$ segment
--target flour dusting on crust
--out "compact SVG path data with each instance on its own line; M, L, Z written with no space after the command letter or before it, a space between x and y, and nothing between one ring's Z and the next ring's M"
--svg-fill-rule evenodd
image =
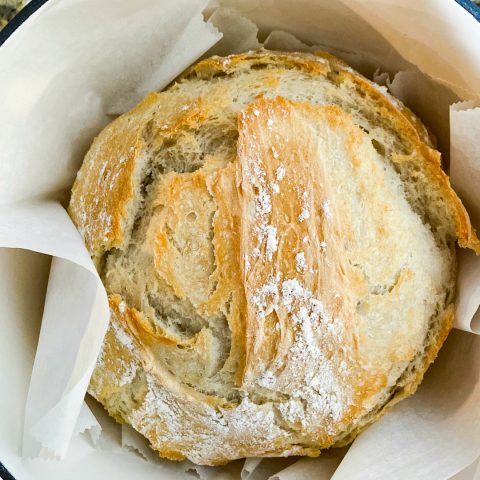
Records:
M191 68L165 92L149 95L137 108L113 121L94 141L76 181L69 210L98 266L110 297L112 319L89 389L118 421L126 421L146 437L162 457L178 460L187 457L200 464L217 464L245 456L318 455L321 449L347 442L400 396L412 393L449 330L447 298L454 281L449 275L450 255L437 247L446 244L442 231L454 238L455 229L444 216L457 215L467 244L470 224L462 221L462 207L441 176L437 153L424 147L426 131L412 114L330 55L253 52L244 55L208 59ZM443 230L432 229L420 219L437 209ZM412 206L406 187L422 201L418 216ZM398 153L407 161L397 162L405 175L401 179L391 166ZM424 176L433 172L436 180L427 182ZM408 182L414 167L416 183ZM428 192L436 194L433 207ZM398 384L403 388L392 396Z

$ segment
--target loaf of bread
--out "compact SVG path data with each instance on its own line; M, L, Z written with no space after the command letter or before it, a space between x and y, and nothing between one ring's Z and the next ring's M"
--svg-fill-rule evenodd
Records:
M69 210L97 266L110 298L111 322L88 390L118 422L130 423L165 458L215 466L236 458L299 455L317 456L325 448L344 445L398 401L414 392L453 325L456 275L455 244L480 252L480 245L465 210L441 168L440 156L428 131L412 113L385 91L330 55L261 51L222 58L212 57L189 68L166 92L149 94L137 107L116 119L99 134L87 154L74 185Z

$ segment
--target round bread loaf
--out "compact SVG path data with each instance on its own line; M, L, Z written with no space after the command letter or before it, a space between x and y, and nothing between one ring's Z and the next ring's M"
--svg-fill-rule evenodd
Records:
M162 457L212 465L247 456L319 455L321 449L344 445L399 400L414 392L452 327L456 271L455 242L480 252L480 246L465 210L441 169L440 156L423 124L393 97L331 55L260 51L223 58L213 57L192 66L166 92L149 94L137 107L110 123L93 142L74 184L69 210L99 270L110 298L111 322L88 390L117 421L128 423L145 436Z

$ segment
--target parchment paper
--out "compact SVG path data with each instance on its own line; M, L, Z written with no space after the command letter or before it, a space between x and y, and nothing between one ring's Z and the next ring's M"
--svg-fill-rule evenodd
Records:
M38 350L31 382L25 420L24 454L64 457L73 434L92 426L99 427L82 401L108 318L104 291L80 238L56 199L64 199L88 144L109 118L137 102L149 89L161 89L188 65L212 47L222 35L200 18L205 1L115 0L107 3L94 0L52 0L36 15L23 35L20 30L0 50L0 65L9 65L9 69L0 68L0 90L5 100L0 111L0 177L3 181L0 191L0 246L23 248L54 255ZM251 0L239 2L231 1L220 2L231 10L212 11L211 22L226 33L218 48L221 54L258 46L256 31L259 26L259 40L268 37L267 46L284 48L301 41L329 49L366 74L383 74L383 80L402 99L421 114L444 142L447 122L444 107L454 101L478 98L480 54L473 46L480 37L478 24L456 5L430 0L416 6L392 0L333 2L311 0L258 2ZM435 368L417 395L401 404L356 441L335 474L334 479L379 478L447 478L473 463L480 453L478 363L478 337L455 333ZM478 109L464 103L451 109L451 168L456 187L464 194L474 213L478 210L479 177L463 175L466 168L478 172ZM471 325L472 316L478 307L478 260L471 255L461 259L457 326L466 330L478 329L478 314ZM275 476L279 478L328 478L341 457L301 461ZM282 468L282 461L250 459L241 472L244 478L266 478ZM217 478L228 474L219 470L193 467L201 478ZM184 465L169 464L168 474L185 472ZM441 88L425 88L434 81L425 72L441 83ZM421 472L424 476L404 476L406 462L410 473ZM124 435L124 443L133 446L133 436ZM242 12L242 18L231 9Z
M480 100L457 103L451 106L450 112L451 148L451 155L452 161L450 172L452 184L463 200L470 213L473 225L480 231L480 150L479 146L480 132ZM460 319L466 319L471 318L470 329L476 333L480 333L480 311L479 307L480 293L480 259L464 250L459 257L459 275L465 287L457 292L456 307L457 314Z

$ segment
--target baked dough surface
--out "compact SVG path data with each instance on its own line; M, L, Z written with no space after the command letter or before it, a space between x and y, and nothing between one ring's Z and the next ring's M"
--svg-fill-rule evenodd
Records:
M192 67L166 92L149 94L142 103L107 126L93 142L74 185L69 210L98 267L109 294L112 320L88 391L120 422L127 422L145 436L162 457L212 465L247 456L319 455L321 449L345 444L400 399L414 392L452 327L455 283L455 243L480 251L467 214L440 167L440 156L422 123L400 103L329 54L288 54L264 51L222 58L212 57Z

